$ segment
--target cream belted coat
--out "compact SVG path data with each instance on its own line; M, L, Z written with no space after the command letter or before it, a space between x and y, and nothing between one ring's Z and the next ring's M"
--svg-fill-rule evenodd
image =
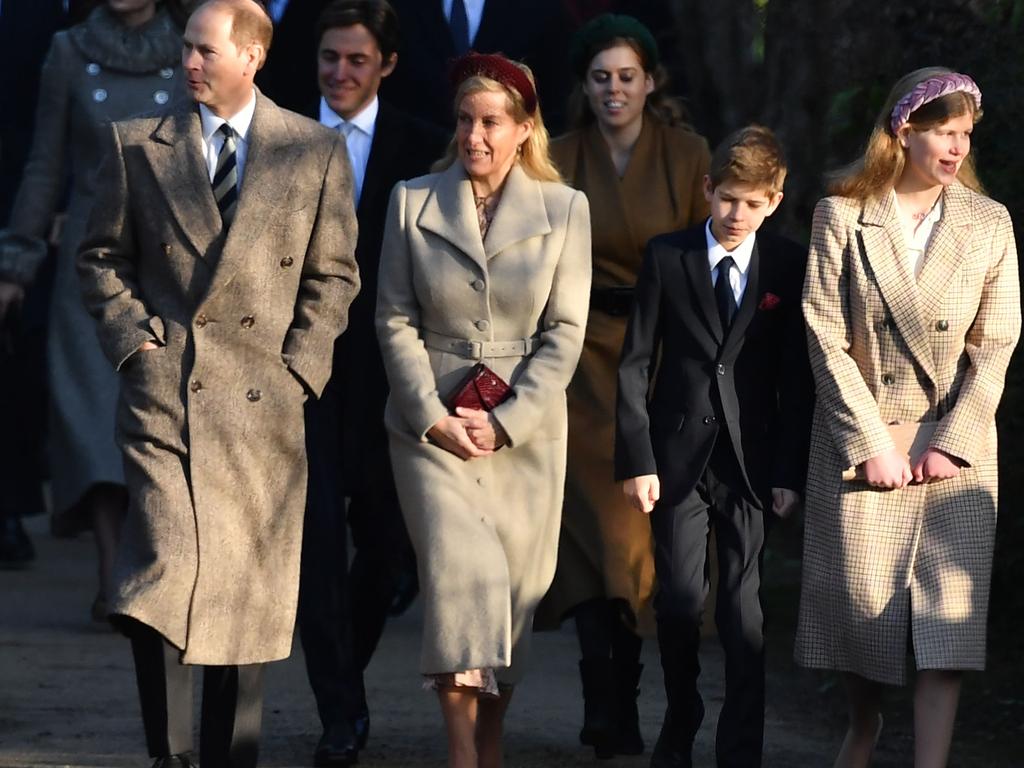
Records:
M935 226L918 279L912 275L892 194L866 202L834 197L821 200L815 212L803 304L817 389L807 492L803 579L796 657L800 664L852 672L883 683L903 684L909 632L918 669L979 669L984 667L986 619L997 510L996 408L1001 397L1006 369L1021 329L1017 257L1009 214L1003 206L954 182L942 193L943 215ZM931 445L969 463L954 479L887 492L840 479L843 471L893 447L885 424L939 420Z
M565 472L567 423L565 391L579 360L587 317L591 269L589 208L585 196L561 184L535 181L514 165L485 240L481 238L471 185L460 163L445 171L398 184L391 199L381 259L376 323L391 391L385 418L402 510L416 551L425 611L421 671L426 674L492 667L502 683L518 681L534 612L554 573ZM456 387L476 359L436 348L437 335L486 343L525 340L527 354L483 359L513 387L514 397L493 411L511 442L488 457L463 461L426 439L426 432L448 412L442 401Z
M79 269L87 308L97 317L100 345L121 376L116 435L123 451L130 506L115 569L117 588L110 611L145 622L182 650L184 663L219 665L266 662L289 656L296 609L306 477L303 404L307 393L320 394L330 376L333 347L359 283L353 254L357 236L350 170L342 137L258 94L235 218L225 238L202 150L200 118L194 103L182 102L165 114L114 124L107 159L99 170L97 203L79 253ZM149 339L162 345L153 351L136 352Z

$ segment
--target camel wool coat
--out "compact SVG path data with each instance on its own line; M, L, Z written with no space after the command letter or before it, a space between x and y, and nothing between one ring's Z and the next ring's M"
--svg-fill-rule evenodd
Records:
M111 614L132 617L156 629L181 650L183 663L210 665L252 664L289 656L296 608L306 477L303 407L308 392L318 396L330 375L332 351L358 287L351 175L343 138L314 122L280 108L257 92L236 214L225 236L202 152L201 121L195 104L184 100L162 115L113 124L108 155L99 172L98 199L79 253L79 269L86 305L97 320L101 347L121 375L116 434L123 452L130 505L117 560ZM157 341L159 349L137 352L145 341Z
M911 270L892 193L866 202L844 198L825 198L816 207L804 294L810 357L817 388L807 492L802 590L795 659L805 666L849 671L878 682L903 685L908 634L919 669L979 669L984 668L987 607L997 513L997 443L995 413L1003 390L1005 371L1022 328L1017 259L1010 217L1003 206L955 182L942 192L942 217L936 224L918 277ZM842 471L893 448L887 423L938 422L930 445L968 463L954 479L888 491L874 489L862 481L842 481Z
M565 393L583 345L590 283L590 224L587 197L559 183L533 181L517 164L510 172L486 238L482 240L471 184L460 162L445 171L398 184L392 194L381 257L376 326L391 390L385 415L399 499L417 557L425 613L421 667L424 675L494 667L499 682L513 684L520 678L534 611L550 582L555 566L565 470L567 421ZM488 456L464 461L428 440L425 433L448 412L444 402L479 358L511 385L514 395L492 412L509 437L509 444Z

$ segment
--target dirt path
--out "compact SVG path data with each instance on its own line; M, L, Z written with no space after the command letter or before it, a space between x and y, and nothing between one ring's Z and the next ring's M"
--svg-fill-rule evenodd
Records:
M74 541L54 540L43 532L44 521L32 520L30 528L40 556L30 570L0 574L0 768L48 766L150 766L143 747L128 641L87 621L87 611L94 587L91 541L86 537ZM642 757L598 762L577 741L581 707L574 636L564 631L535 636L533 668L514 700L508 723L507 764L510 768L599 765L608 768L648 766L649 752ZM390 625L368 674L368 690L373 718L371 740L359 763L367 768L444 766L444 746L438 710L432 696L419 690L417 672L419 616L415 610ZM810 768L828 765L842 730L841 699L828 678L799 671L788 660L788 638L783 630L771 652L765 758L765 768ZM298 646L290 660L269 667L261 765L273 768L308 766L319 729ZM702 654L703 688L709 715L699 735L695 758L697 766L713 766L713 729L723 692L721 650L712 639ZM645 649L641 700L642 730L650 746L657 734L664 705L655 647L650 642ZM897 726L886 733L876 766L909 766L909 737L897 716ZM984 734L962 735L957 765L1008 766L1012 763L973 762Z

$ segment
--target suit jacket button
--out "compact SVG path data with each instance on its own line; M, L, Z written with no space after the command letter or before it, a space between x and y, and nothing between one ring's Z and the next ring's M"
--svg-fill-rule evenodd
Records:
M200 329L205 327L207 325L208 321L207 317L203 314L199 314L195 320L195 326Z
M260 401L262 395L260 390L256 389L251 389L247 392L246 396L249 401L254 403Z
M250 315L245 315L240 321L241 327L247 329L252 328L255 323L255 318Z
M475 279L471 284L473 289L478 292L483 291L485 287L485 282L481 279Z
M490 325L488 321L482 319L475 322L475 327L481 331L485 331L489 329Z
M726 365L719 363L716 367L716 371L717 375L721 376L725 375L726 371Z
M199 393L203 388L201 381L197 380L193 380L190 385L190 391L193 393Z
M285 256L287 257L282 258L279 265L283 268L288 268L292 266L294 262L293 258L289 256Z
M703 423L707 425L712 424L717 422L716 416L712 415L703 417Z
M882 375L881 380L884 385L890 386L895 383L895 376L890 373L886 373Z
M938 331L948 331L949 327L949 322L945 319L941 319L935 322L935 329Z

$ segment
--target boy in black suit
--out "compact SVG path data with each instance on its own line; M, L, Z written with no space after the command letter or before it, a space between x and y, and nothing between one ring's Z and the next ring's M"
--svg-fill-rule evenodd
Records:
M726 696L719 721L716 750L719 767L749 768L761 765L764 713L763 616L759 600L760 566L767 512L784 517L798 504L805 477L813 387L808 366L800 300L807 252L790 241L755 232L779 205L786 171L780 145L768 129L752 125L733 134L716 150L704 185L712 216L705 225L653 238L648 246L622 351L617 409L616 474L637 509L651 515L659 590L655 604L668 710L651 762L652 768L692 766L692 742L705 712L697 688L700 623L708 588L707 545L710 528L715 528L719 569L716 621L726 657Z

